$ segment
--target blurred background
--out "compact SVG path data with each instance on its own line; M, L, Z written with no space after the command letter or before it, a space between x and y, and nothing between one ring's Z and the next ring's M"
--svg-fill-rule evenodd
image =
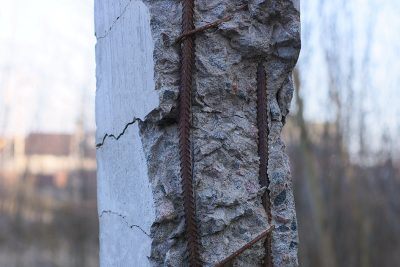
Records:
M301 266L398 266L400 262L400 146L398 142L400 135L400 70L400 0L302 0L302 51L294 76L296 88L290 116L283 134L291 160L300 238L299 253ZM94 126L95 63L94 54L93 0L0 0L0 139L0 266L13 267L67 267L98 266L98 226L96 204L96 176Z
M292 164L292 171L295 188L295 197L300 239L299 252L301 266L360 266L365 267L388 266L400 266L400 145L398 141L400 137L400 32L400 0L303 0L301 12L302 22L302 51L294 76L296 88L291 116L287 124L284 134Z
M95 43L93 15L93 0L0 0L0 216L0 267L98 267L98 225L96 205L96 175L94 125L95 68L94 47Z

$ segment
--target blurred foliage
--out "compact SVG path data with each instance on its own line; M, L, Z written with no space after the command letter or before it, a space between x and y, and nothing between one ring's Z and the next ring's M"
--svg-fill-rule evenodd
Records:
M51 267L55 266L66 267L98 266L98 224L95 194L91 194L95 198L77 200L70 197L59 199L53 196L58 192L52 188L52 194L45 192L40 188L31 185L25 180L20 177L13 186L1 184L0 197L0 266L14 266ZM89 191L96 191L95 184L92 183Z

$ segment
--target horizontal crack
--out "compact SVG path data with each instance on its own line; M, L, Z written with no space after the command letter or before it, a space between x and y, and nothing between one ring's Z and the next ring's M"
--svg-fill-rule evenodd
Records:
M107 37L107 36L111 31L119 19L124 15L132 1L133 0L130 0L125 6L120 15L114 20L109 28L104 34L105 35L99 36L97 38L97 34L96 36L97 40L103 39L103 38Z
M99 216L100 219L104 214L111 214L119 217L123 219L124 222L130 229L137 228L143 232L144 234L150 238L151 238L149 234L142 228L139 226L134 224L130 225L126 219L126 216L123 215L119 213L109 210L103 210Z
M108 138L112 138L116 140L119 140L121 136L123 136L130 125L134 124L135 123L141 120L138 118L134 118L133 121L132 121L125 125L125 126L122 132L117 136L116 136L113 134L105 134L101 142L97 144L96 143L96 148L98 148L102 147L105 142L106 139Z

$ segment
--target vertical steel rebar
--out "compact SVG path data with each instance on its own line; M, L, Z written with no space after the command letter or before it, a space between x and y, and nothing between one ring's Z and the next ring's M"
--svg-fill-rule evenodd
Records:
M193 185L190 132L191 126L191 113L192 91L192 82L194 63L194 34L183 39L181 46L181 66L179 110L179 145L181 166L181 180L182 186L186 228L186 235L188 244L189 260L190 267L200 267L202 264L199 251L199 236L196 218L195 199ZM182 33L184 34L194 30L194 0L182 0Z
M198 228L196 216L195 199L193 185L193 180L190 133L191 125L192 80L193 76L194 60L194 35L188 35L181 43L181 76L180 87L179 110L179 147L181 166L181 173L186 229L186 234L188 243L189 263L190 267L198 267L202 266L199 249L200 249ZM257 67L257 115L258 137L258 153L260 158L259 175L259 182L262 187L266 187L266 191L262 198L262 202L267 214L269 223L271 226L272 220L270 201L268 169L268 137L269 133L268 124L268 106L266 87L266 76L265 69L261 61ZM182 0L182 35L195 31L194 20L194 0ZM272 232L268 231L264 245L265 249L264 266L269 267L273 267L272 254ZM249 244L243 248L247 249L250 245ZM233 255L231 260L237 255Z

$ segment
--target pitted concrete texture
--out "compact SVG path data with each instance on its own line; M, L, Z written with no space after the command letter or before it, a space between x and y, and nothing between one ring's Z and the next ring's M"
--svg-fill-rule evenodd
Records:
M212 266L268 228L266 213L261 203L261 195L265 188L259 187L256 115L256 68L259 61L263 61L267 75L268 100L271 108L269 125L270 131L268 172L270 180L273 232L273 254L274 266L297 266L297 227L289 163L280 135L289 109L293 91L291 72L297 60L300 48L299 0L270 1L254 0L246 1L196 0L195 23L198 27L232 14L232 19L218 27L196 35L196 66L194 74L192 121L193 167L197 212L201 238L201 256L206 266ZM187 266L186 242L184 233L183 208L179 169L177 110L179 86L180 49L174 42L181 32L181 3L175 0L145 1L123 0L96 0L97 72L96 119L97 126L100 234L102 266ZM264 251L261 242L235 260L234 266L262 266ZM129 255L124 254L126 249L130 251ZM112 263L111 257L119 260Z

